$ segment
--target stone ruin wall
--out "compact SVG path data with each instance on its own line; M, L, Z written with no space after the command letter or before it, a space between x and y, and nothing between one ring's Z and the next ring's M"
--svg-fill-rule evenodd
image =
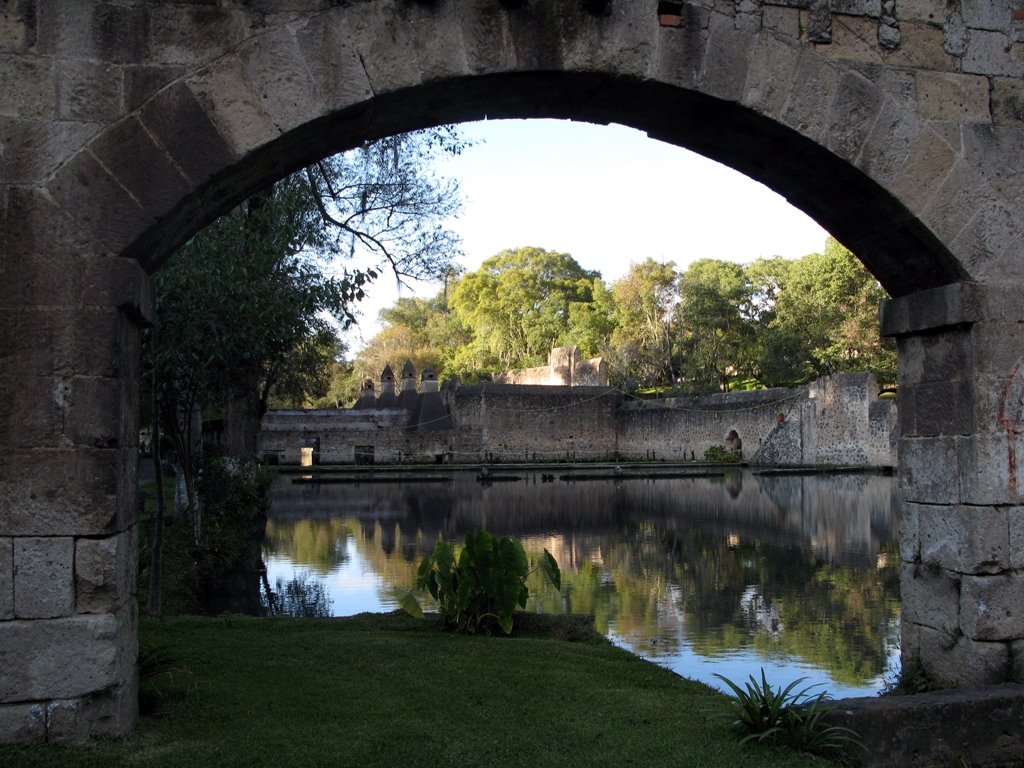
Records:
M319 464L355 464L357 446L373 446L373 463L630 461L634 460L677 461L700 460L711 446L726 446L732 431L741 438L743 459L756 464L799 465L895 466L895 406L892 401L877 399L875 379L868 374L847 374L819 380L805 387L730 393L696 398L627 401L619 390L597 387L562 387L485 384L448 388L443 394L451 415L453 429L427 433L410 426L408 412L399 409L292 411L270 411L264 419L260 451L286 464L299 464L300 446L319 438Z
M553 348L549 353L547 366L510 370L495 377L495 383L509 385L566 386L585 386L608 387L608 374L607 363L601 358L582 360L577 346Z

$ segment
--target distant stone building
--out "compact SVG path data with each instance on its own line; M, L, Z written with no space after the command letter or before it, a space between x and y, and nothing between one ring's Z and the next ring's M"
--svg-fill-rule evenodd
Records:
M553 348L549 353L547 366L512 370L495 377L496 384L551 386L608 386L607 363L601 357L582 361L578 348L573 346Z

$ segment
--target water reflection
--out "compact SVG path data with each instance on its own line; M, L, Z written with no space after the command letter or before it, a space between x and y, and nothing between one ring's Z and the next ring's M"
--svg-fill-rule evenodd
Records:
M784 683L801 676L824 683L835 696L876 692L898 657L899 615L895 480L881 475L796 476L736 472L716 477L611 478L573 481L570 475L545 483L540 474L521 473L521 480L481 485L472 473L456 473L404 483L295 484L285 475L274 484L265 556L271 578L290 578L303 571L323 580L335 616L394 608L393 587L411 587L419 561L440 536L456 541L475 528L520 537L530 554L549 549L561 565L564 586L560 594L537 579L529 610L593 614L597 628L618 643L690 677L714 683L713 672L741 680L764 666L774 682Z

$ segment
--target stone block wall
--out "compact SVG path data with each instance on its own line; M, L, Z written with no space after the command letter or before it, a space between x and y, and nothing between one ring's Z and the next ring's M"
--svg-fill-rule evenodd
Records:
M137 383L141 374L139 328L152 314L152 296L146 276L133 260L111 258L82 263L60 277L27 272L19 277L36 290L51 292L47 308L4 310L24 331L14 342L4 345L0 390L10 395L0 415L0 431L8 446L0 463L0 740L74 742L91 736L121 734L133 726L137 713L135 588L137 568L138 492L135 473L139 447Z
M627 402L620 391L597 387L562 387L488 384L449 388L443 393L452 425L444 430L422 429L404 409L297 411L271 411L265 416L260 441L261 454L287 464L298 464L300 445L318 444L321 464L357 464L357 454L372 455L373 463L625 461L701 461L709 448L739 441L744 459L753 463L786 465L829 464L860 466L892 466L891 431L896 409L887 402L872 415L872 408L878 404L874 379L866 374L822 380L810 387L732 393L703 397Z

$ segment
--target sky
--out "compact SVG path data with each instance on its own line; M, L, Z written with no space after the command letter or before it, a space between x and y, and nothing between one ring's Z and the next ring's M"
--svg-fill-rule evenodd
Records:
M464 255L458 262L469 271L477 269L483 261L505 249L530 246L571 254L584 268L599 271L608 284L625 275L630 264L650 257L662 262L673 261L681 272L695 259L709 258L748 263L762 256L796 258L823 250L828 233L778 194L734 170L679 147L648 138L644 133L619 125L603 126L559 120L498 120L464 124L460 129L473 146L435 166L439 174L460 180L463 197L462 215L448 224L462 237ZM437 294L437 285L419 284L399 290L385 274L371 289L369 298L361 304L359 325L347 338L354 354L379 330L376 314L402 296L430 297Z

